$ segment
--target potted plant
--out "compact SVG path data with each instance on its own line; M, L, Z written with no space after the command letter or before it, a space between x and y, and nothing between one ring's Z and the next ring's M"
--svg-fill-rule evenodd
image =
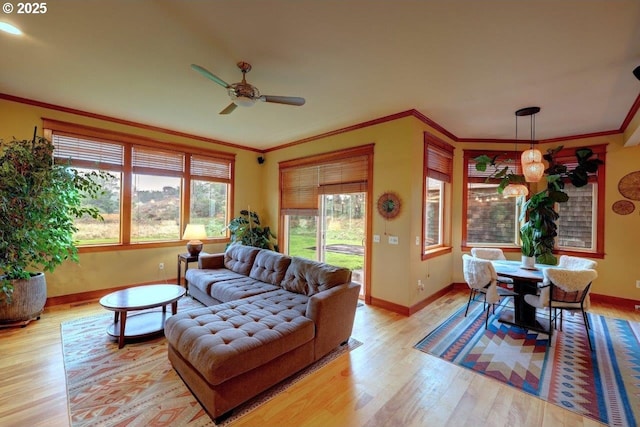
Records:
M81 202L88 197L95 198L101 194L101 188L97 181L98 177L104 178L103 174L95 173L85 175L64 165L55 164L53 160L53 143L34 134L33 140L12 140L8 142L0 140L0 226L0 324L26 324L31 320L39 318L46 301L46 284L44 271L51 272L68 258L78 262L78 252L74 242L74 219L87 214L96 219L100 217L97 209L84 207Z
M535 264L535 256L534 233L534 229L533 224L528 221L522 225L519 232L521 242L522 264L525 268L534 268Z
M537 263L555 265L557 260L553 253L557 231L556 221L559 217L554 204L567 202L569 198L568 194L564 191L565 180L569 180L574 187L584 187L588 182L589 173L595 173L603 162L599 159L593 157L593 151L588 148L578 148L575 152L577 164L572 170L568 169L565 165L556 163L555 156L564 146L559 146L552 149L548 149L544 157L549 166L545 170L546 188L532 196L522 204L520 221L526 221L533 230L534 253ZM508 166L502 166L498 160L498 156L490 157L486 155L482 155L475 158L477 171L486 171L487 166L492 166L494 171L489 178L497 178L501 179L498 189L500 194L509 183L517 184L525 182L524 177L520 175L508 173Z
M233 218L226 228L230 230L230 241L229 245L236 243L271 250L278 252L279 250L275 236L271 231L269 226L262 226L257 213L249 210L241 210L239 217Z

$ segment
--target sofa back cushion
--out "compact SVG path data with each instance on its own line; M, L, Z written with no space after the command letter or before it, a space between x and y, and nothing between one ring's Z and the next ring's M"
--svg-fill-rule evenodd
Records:
M254 247L236 244L229 246L225 252L224 259L224 264L226 268L237 273L248 276L250 272L256 257L260 249Z
M310 296L325 290L344 283L349 283L351 280L351 270L344 268L330 265L297 257L292 257L291 263L285 274L281 287L289 291Z
M280 286L286 271L289 266L291 261L291 257L269 250L262 250L257 254L249 275L252 278L267 283Z

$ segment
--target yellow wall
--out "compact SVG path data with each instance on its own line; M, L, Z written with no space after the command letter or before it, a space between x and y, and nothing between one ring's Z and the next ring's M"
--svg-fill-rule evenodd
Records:
M278 235L278 162L373 143L374 147L373 197L368 206L373 212L373 233L381 236L381 243L372 243L371 294L372 298L411 308L449 284L463 282L461 261L462 181L462 149L505 149L505 144L455 143L412 116L268 152L264 165L258 165L256 152L183 138L36 107L0 100L0 138L30 138L35 125L41 127L41 117L49 118L151 137L160 140L236 153L235 213L249 206L259 212L264 223L271 225ZM627 173L640 169L640 147L624 147L623 134L584 139L562 143L567 147L607 143L606 176L605 246L606 257L598 260L599 277L592 287L594 293L640 301L640 289L635 288L635 281L640 279L637 244L640 240L640 201L635 201L636 210L632 215L621 216L611 212L611 205L622 197L617 189L618 180ZM176 247L81 254L80 264L66 263L47 278L50 297L140 283L147 283L175 277L176 254L184 251L181 245ZM453 252L423 262L420 256L420 246L415 244L415 238L422 233L422 179L423 131L429 131L455 146L454 159L454 178L451 194L451 210L448 216ZM395 191L402 200L402 213L392 221L385 221L375 210L375 200L386 191ZM223 250L225 245L209 245L204 249L210 253ZM398 236L399 245L389 245L387 235ZM417 289L417 280L422 280L426 289L422 292ZM164 273L158 271L158 262L164 262L166 266ZM518 259L520 254L509 254L509 258ZM559 144L547 144L543 150Z

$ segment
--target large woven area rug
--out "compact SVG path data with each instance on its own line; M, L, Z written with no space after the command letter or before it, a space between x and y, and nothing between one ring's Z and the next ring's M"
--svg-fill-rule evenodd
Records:
M640 421L640 323L589 314L595 351L590 351L581 315L570 316L565 313L563 331L554 332L550 347L548 335L531 331L501 323L498 319L502 310L513 310L505 300L502 305L496 308L496 316L490 317L489 326L485 331L485 314L482 303L473 303L468 316L464 317L465 305L416 344L415 348L493 378L574 412L613 426L636 426Z
M127 343L120 351L116 342L106 334L106 328L113 319L112 313L62 323L61 329L64 363L66 374L71 427L105 426L132 427L186 426L195 427L215 425L172 367L167 356L167 342L163 336L142 341ZM352 338L347 345L342 346L304 370L257 396L236 409L231 416L218 425L226 425L256 408L303 378L313 373L341 355L361 345L359 341ZM203 306L187 296L179 301L179 311Z

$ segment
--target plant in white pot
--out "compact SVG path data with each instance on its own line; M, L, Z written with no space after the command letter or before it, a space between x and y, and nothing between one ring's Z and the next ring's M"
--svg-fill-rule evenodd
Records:
M98 173L83 174L64 165L55 164L53 160L53 143L35 135L32 140L12 140L8 142L0 140L0 325L15 324L26 324L31 320L39 318L46 302L46 284L43 271L51 272L67 259L78 261L78 252L74 239L75 228L74 219L86 215L96 218L101 218L97 209L83 206L83 199L98 197L102 191L97 179L106 177Z
M535 268L535 243L534 236L535 230L534 225L527 221L522 226L520 229L521 249L522 257L522 265L526 268Z

